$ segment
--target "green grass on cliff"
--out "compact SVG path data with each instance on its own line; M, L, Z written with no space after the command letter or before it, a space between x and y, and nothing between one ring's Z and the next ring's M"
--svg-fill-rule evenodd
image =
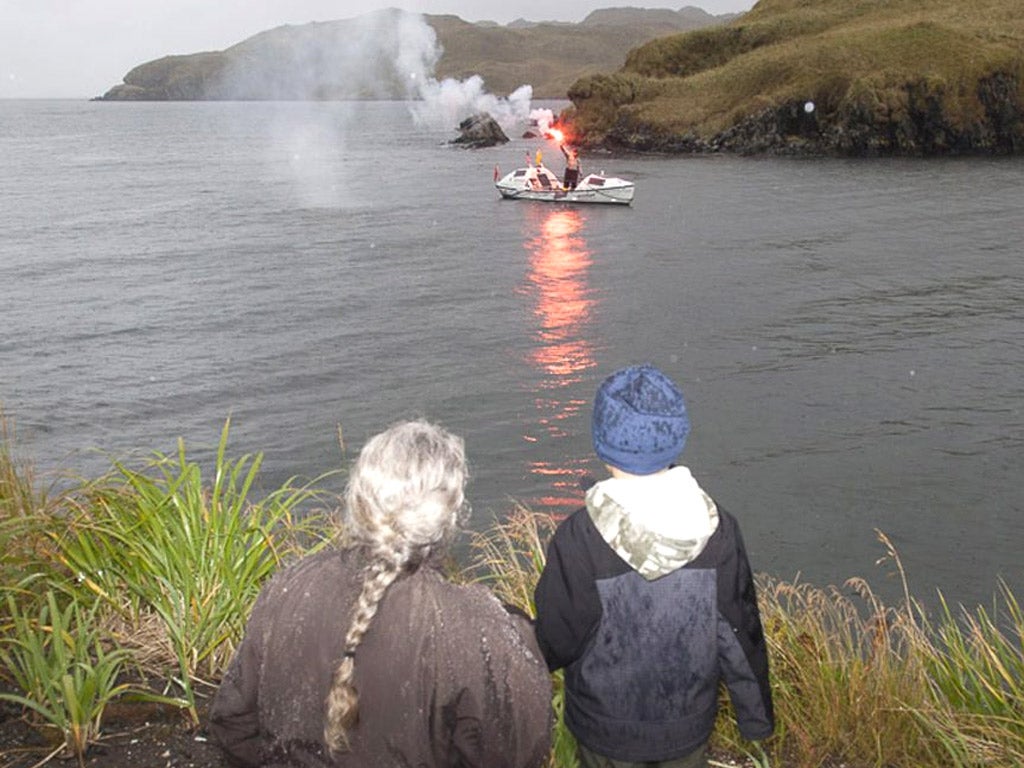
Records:
M916 91L933 98L953 128L969 126L980 120L984 107L977 95L977 82L998 73L1010 76L1016 104L1024 103L1024 15L1017 0L807 0L760 0L751 11L731 24L663 38L633 50L619 73L582 79L573 85L569 94L575 105L574 120L591 141L599 141L616 123L637 126L652 134L688 134L706 140L765 110L813 100L821 121L842 113L864 113L868 118L896 120Z

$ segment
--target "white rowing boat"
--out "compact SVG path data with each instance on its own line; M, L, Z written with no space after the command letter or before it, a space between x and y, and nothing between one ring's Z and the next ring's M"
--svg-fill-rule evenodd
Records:
M561 180L547 167L541 165L518 168L498 179L499 173L495 168L495 186L504 199L528 200L544 202L595 203L629 205L633 200L635 189L634 183L621 178L592 173L585 175L573 189L564 187Z

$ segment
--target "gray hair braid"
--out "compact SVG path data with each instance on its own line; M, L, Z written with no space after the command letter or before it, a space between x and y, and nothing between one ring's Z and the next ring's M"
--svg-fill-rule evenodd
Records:
M358 693L353 683L355 652L370 625L389 586L404 572L413 571L444 548L464 521L464 490L468 475L462 439L424 420L398 423L366 443L355 464L346 491L347 531L353 543L365 547L371 556L344 643L344 653L325 701L324 739L332 753L348 749L348 732L358 720Z

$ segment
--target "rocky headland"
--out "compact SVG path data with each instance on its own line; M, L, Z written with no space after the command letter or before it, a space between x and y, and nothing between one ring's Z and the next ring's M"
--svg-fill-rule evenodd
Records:
M838 156L1012 154L1024 152L1024 18L1015 0L781 0L760 0L746 15L713 16L690 6L677 11L619 8L596 11L579 24L518 21L508 25L466 22L454 16L424 16L438 44L432 75L438 79L480 77L491 94L506 95L525 83L533 86L533 98L567 98L573 103L559 118L574 142L586 148L636 152L834 155ZM135 67L102 100L388 99L409 97L408 86L395 66L403 16L396 10L351 19L282 27L263 32L226 50L167 57ZM395 49L375 48L379 66L365 60L354 40L391 40Z
M633 50L619 72L582 77L568 91L574 107L567 114L586 145L633 151L679 153L721 152L863 156L895 155L916 156L1019 153L1024 150L1024 19L1015 0L760 0L749 13L727 25L658 39Z

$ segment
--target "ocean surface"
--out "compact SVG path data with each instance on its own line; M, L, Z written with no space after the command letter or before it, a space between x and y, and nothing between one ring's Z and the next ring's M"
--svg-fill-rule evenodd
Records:
M140 462L153 451L174 453L178 437L207 466L225 421L231 417L230 455L262 451L267 491L293 476L309 478L348 465L366 437L403 417L426 416L465 436L473 474L474 525L481 527L519 503L560 516L581 502L580 479L603 474L589 443L589 404L599 380L619 366L650 360L680 381L695 425L682 459L720 504L739 516L755 570L827 586L861 575L886 598L901 594L876 530L893 540L917 597L990 604L1000 579L1024 594L1024 173L1023 159L834 160L582 155L583 168L635 179L638 191L632 208L572 207L501 200L491 184L496 167L511 170L539 147L559 174L563 159L555 146L516 137L502 148L454 149L455 126L423 128L397 103L103 103L68 101L0 101L0 406L15 426L17 453L50 483L69 475L98 476L117 458ZM323 485L340 491L344 477L334 474Z

